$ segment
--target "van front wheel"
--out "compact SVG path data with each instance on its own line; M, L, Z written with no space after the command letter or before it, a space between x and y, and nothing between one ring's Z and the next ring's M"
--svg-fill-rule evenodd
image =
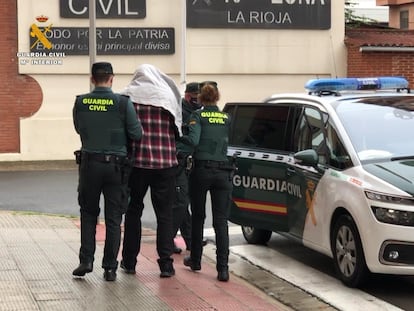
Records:
M242 232L245 239L249 244L258 244L263 245L267 243L270 239L272 234L272 231L254 228L255 227L246 226L242 226Z
M361 241L356 225L350 215L344 214L338 218L334 226L331 240L331 244L336 273L344 284L350 287L358 287L365 281L368 273Z

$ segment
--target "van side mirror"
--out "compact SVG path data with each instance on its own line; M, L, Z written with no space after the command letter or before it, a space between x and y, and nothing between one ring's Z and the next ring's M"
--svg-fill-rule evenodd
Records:
M301 165L313 167L320 173L322 173L326 170L318 164L319 160L319 157L316 151L312 149L308 149L306 150L300 151L294 154L294 158L295 162Z

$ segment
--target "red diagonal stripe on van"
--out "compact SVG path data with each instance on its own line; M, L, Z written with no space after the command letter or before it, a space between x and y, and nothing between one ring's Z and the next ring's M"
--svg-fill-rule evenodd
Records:
M259 212L272 214L287 215L287 209L286 205L280 204L270 203L258 201L249 200L245 200L237 198L232 198L235 203L240 209L255 212Z

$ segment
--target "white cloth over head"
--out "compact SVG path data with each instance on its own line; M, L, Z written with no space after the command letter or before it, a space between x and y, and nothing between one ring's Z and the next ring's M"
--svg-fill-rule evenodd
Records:
M174 118L175 125L180 136L182 136L181 126L182 124L182 116L181 97L179 89L175 82L171 78L154 66L149 64L142 64L137 68L131 81L120 93L129 96L132 102L144 105L150 105L163 108L171 113Z

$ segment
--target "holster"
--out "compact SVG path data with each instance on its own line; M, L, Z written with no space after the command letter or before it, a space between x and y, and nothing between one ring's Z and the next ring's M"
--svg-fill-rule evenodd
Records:
M129 156L127 157L126 157L122 166L122 182L124 183L128 183L129 177L131 173L135 163L135 157L131 157Z
M190 173L193 167L193 159L192 155L190 155L186 157L186 167L185 165L186 173L188 174Z
M236 161L237 160L237 156L235 155L233 155L231 161L230 160L231 170L230 177L229 177L231 181L233 178L235 173L238 169Z
M81 150L78 150L74 151L74 152L76 164L80 165L81 163L82 154Z

